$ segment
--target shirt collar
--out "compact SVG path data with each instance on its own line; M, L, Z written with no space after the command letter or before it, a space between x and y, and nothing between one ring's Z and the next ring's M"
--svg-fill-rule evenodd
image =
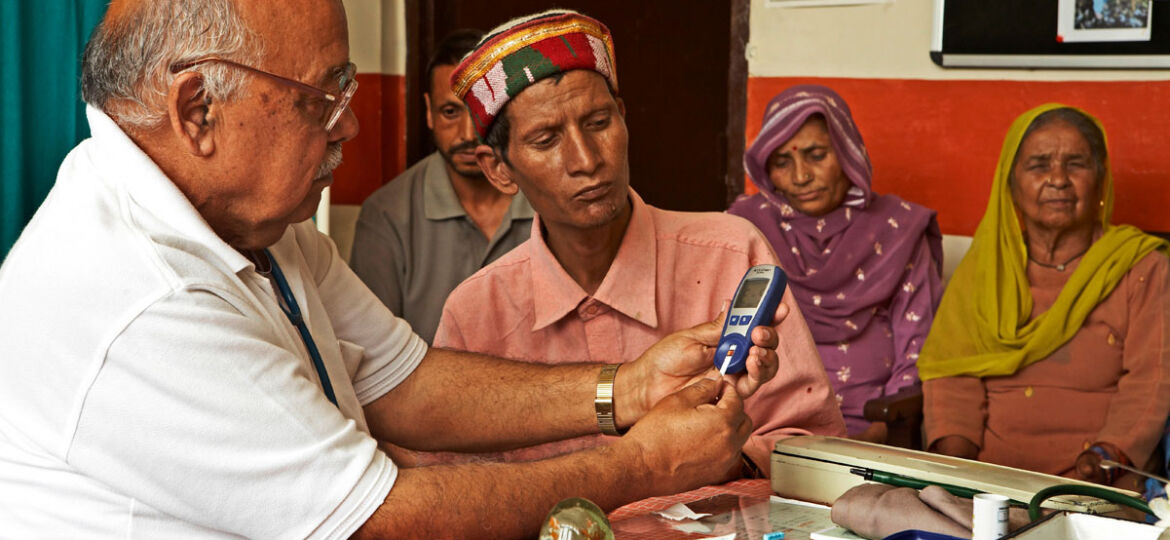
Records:
M631 205L631 217L614 260L593 298L615 310L652 328L657 328L656 298L657 246L655 225L648 207L631 187L629 194ZM530 237L534 299L534 319L533 330L539 330L558 321L578 307L588 296L563 268L549 249L541 233L540 216L535 216Z
M101 110L87 105L86 112L92 137L102 151L91 154L103 180L128 197L133 204L142 211L149 212L158 223L165 223L175 234L204 246L219 257L235 273L252 266L251 262L219 237L189 200L146 153L142 151L114 121Z
M467 215L450 181L445 161L440 153L436 151L428 156L423 181L423 200L424 214L427 219L435 221L463 217ZM536 214L522 193L518 193L513 197L508 211L507 222L518 219L531 219Z

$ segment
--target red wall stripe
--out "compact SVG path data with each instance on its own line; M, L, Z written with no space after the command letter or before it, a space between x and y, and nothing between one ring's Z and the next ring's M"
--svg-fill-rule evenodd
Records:
M1014 118L1031 107L1053 101L1080 107L1098 117L1106 127L1116 188L1115 223L1128 223L1151 231L1170 231L1170 213L1164 209L1170 200L1167 160L1168 153L1162 146L1170 132L1170 107L1160 106L1170 101L1170 81L1063 82L753 77L748 82L747 140L749 145L761 128L763 110L774 95L794 84L816 83L832 87L849 103L874 163L874 191L894 193L937 210L943 233L971 235L982 218L1004 135ZM756 192L749 181L748 193Z
M345 144L343 164L335 171L335 181L332 188L332 204L361 204L372 192L406 169L405 120L405 77L401 75L367 74L359 73L357 77L359 88L350 105L360 124L360 131L356 138Z

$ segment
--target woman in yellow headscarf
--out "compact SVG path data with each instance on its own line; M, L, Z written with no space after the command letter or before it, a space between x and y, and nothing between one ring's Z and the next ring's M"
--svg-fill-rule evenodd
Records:
M1114 192L1104 131L1097 120L1079 109L1049 103L1025 113L1014 122L1004 142L987 210L970 248L948 285L918 364L924 387L927 446L936 452L1111 484L1117 476L1098 467L1102 459L1146 465L1165 427L1170 408L1170 270L1166 242L1127 225L1110 225Z

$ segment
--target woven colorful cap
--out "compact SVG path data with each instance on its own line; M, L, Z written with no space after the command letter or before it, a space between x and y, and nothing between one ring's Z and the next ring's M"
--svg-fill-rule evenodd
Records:
M506 103L532 84L551 75L577 69L592 70L604 76L613 92L618 92L612 37L607 27L597 20L576 12L567 10L551 10L510 21L490 31L451 73L451 85L455 94L467 104L477 133L481 139L485 137L493 122Z

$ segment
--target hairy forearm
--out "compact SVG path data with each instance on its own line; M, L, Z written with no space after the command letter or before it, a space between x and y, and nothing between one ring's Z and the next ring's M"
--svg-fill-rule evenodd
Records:
M670 491L671 486L656 486L642 471L636 445L618 443L543 461L528 463L497 463L401 469L397 481L383 504L353 538L502 538L535 537L545 515L558 501L575 496L585 497L607 511L629 502Z
M502 538L533 535L546 512L558 501L571 496L586 497L607 510L644 497L673 493L724 480L739 465L740 451L753 426L743 411L742 400L733 387L717 377L703 378L664 398L622 437L609 444L543 461L524 463L475 464L399 469L399 476L384 503L364 526L359 537L479 537Z
M547 365L513 362L475 354L432 349L415 372L398 388L367 407L366 411L372 433L378 438L415 450L497 451L599 432L593 405L599 365Z

